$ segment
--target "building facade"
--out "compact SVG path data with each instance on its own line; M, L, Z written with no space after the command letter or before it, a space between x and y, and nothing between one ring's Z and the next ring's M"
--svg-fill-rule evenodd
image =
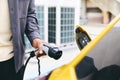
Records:
M74 42L74 32L76 25L80 24L79 23L80 11L80 1L82 0L35 0L36 2L35 1L36 7L36 17L37 17L40 30L40 35L41 39L47 41L45 42L53 43L59 46L70 44ZM25 36L27 49L31 48L31 46L29 42Z

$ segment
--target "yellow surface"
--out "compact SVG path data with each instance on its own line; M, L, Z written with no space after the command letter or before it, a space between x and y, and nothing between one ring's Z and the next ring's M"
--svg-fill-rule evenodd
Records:
M64 65L58 68L52 72L49 78L49 80L77 80L77 78L75 72L75 67L80 61L81 63L81 61L90 51L105 35L109 32L120 19L120 13L116 18L115 16L115 20L114 18L108 25L101 33L100 35L99 35L86 46L82 49L79 55L68 64L66 65ZM76 27L80 27L82 26L78 26Z

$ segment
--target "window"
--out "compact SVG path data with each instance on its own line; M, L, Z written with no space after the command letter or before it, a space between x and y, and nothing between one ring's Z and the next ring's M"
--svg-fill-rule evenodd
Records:
M48 41L51 43L56 43L56 8L54 7L49 7L48 10Z
M69 43L74 41L74 18L75 12L74 8L66 8L62 7L61 10L61 43Z

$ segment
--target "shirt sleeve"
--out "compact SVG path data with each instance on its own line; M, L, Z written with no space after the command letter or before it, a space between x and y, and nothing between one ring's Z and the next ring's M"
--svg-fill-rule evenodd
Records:
M36 17L35 8L35 0L30 0L28 8L27 19L26 24L26 28L25 32L27 36L31 43L32 44L33 39L36 38L40 38L39 27L38 26L38 22Z

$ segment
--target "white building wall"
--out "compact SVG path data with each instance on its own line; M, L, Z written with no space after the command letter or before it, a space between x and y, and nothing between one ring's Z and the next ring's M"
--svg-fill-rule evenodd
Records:
M81 1L82 0L35 0L36 5L42 5L48 7L74 7L75 9L75 25L79 24L80 11ZM46 11L45 11L46 13L48 12Z
M44 26L45 30L44 28L45 32L44 30L45 37L44 35L45 38L45 41L48 42L48 7L46 6L44 6L44 14L45 12L44 17Z
M60 35L61 37L60 32L61 32L60 29L60 7L57 7L56 10L56 44L59 45L60 43Z
M44 18L45 22L44 21L45 28L45 41L48 41L48 7L56 7L56 21L57 19L56 24L56 29L57 27L56 32L57 32L56 35L56 44L60 45L60 8L62 7L75 8L75 17L74 26L77 27L75 26L79 24L80 10L81 0L35 0L35 4L37 5L44 6L44 10L45 16L44 15L45 19Z
M57 5L64 6L69 6L67 7L72 6L80 6L80 4L79 4L81 0L35 0L35 3L39 5L43 5L54 6L59 6Z

